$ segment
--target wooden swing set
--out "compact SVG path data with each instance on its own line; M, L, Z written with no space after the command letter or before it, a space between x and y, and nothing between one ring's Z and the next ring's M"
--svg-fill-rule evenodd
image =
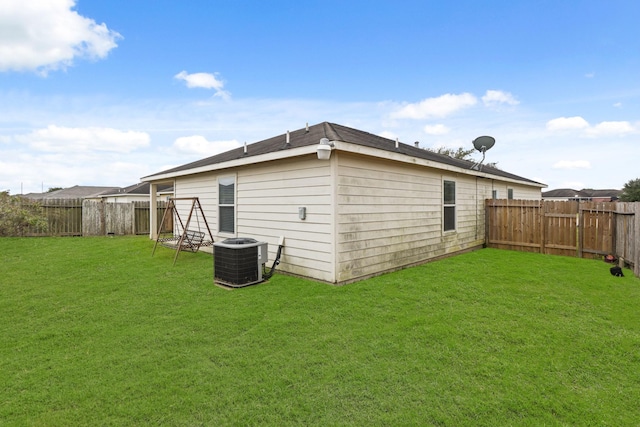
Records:
M185 251L196 252L202 247L211 246L214 241L213 237L202 208L198 197L193 197L189 198L170 198L164 212L162 220L158 229L156 241L153 249L152 256L153 256L159 243L163 246L176 250L173 262L174 266L180 252ZM176 201L191 201L191 207L186 222L183 223L176 206ZM173 219L173 229L170 235L162 231L165 223L171 215ZM201 218L208 233L209 240L205 240L206 234L201 229L200 218ZM190 228L194 215L196 220L197 230Z

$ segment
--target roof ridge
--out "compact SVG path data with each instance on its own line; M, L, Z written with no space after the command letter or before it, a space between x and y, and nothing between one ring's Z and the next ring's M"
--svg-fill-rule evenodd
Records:
M341 140L341 136L339 134L335 129L334 125L326 121L322 123L324 131L325 136L330 140Z

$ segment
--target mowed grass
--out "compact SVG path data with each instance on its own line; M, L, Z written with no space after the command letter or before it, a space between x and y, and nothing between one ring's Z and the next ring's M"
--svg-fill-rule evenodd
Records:
M183 253L172 268L173 251L161 247L151 258L153 242L143 237L0 239L0 425L169 425L173 426L216 425L610 425L637 425L640 418L640 281L627 270L624 278L612 277L605 262L486 249L340 287L277 274L266 284L228 291L213 285L212 255Z

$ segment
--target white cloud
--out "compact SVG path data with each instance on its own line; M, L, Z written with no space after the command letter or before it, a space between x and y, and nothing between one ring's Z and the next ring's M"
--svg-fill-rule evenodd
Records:
M447 134L451 131L450 130L449 128L442 124L438 124L434 125L426 125L424 128L424 132L430 135L442 135Z
M180 137L175 140L173 147L174 148L181 153L192 154L196 154L207 157L212 156L238 147L242 144L235 140L221 141L209 141L204 137L200 135L194 135L192 136Z
M551 131L562 131L581 130L583 136L591 137L622 136L637 131L628 121L604 121L594 126L590 125L584 118L577 116L575 117L562 117L548 121L545 127Z
M497 90L487 90L485 94L482 98L484 105L488 107L496 107L500 105L508 105L512 106L520 104L511 93Z
M613 104L613 107L618 108L620 108L624 105L620 102L617 102Z
M122 37L116 32L108 29L104 23L98 24L92 19L81 16L74 9L76 0L2 0L0 4L0 71L36 71L44 75L49 71L65 68L72 65L75 58L83 58L98 59L106 57L109 52L117 46L116 41Z
M392 118L422 119L435 117L442 118L461 110L472 106L477 103L476 97L469 93L463 93L458 95L452 94L445 94L435 98L428 98L416 103L411 103L404 106L391 114Z
M379 132L379 136L389 139L395 140L396 138L400 138L399 137L397 134L390 131L384 131L380 133Z
M585 129L589 127L589 123L583 118L579 116L573 117L562 117L550 120L546 123L546 128L551 131L557 131L574 130Z
M554 169L590 169L591 165L589 161L583 160L575 160L571 161L567 160L563 160L555 163L553 166Z
M586 131L587 136L593 137L610 136L619 136L627 134L636 131L633 127L629 122L625 121L603 121L595 126L590 128Z
M190 74L183 70L174 76L174 78L184 81L188 88L195 88L214 89L216 92L215 96L219 96L225 99L229 99L230 93L224 90L224 82L214 74L210 73L194 73Z
M122 131L117 129L96 127L78 128L62 127L51 125L46 128L37 130L25 135L19 135L15 137L16 141L26 144L32 148L40 151L76 154L84 152L109 152L128 153L137 149L147 147L150 143L150 135L144 132L132 131Z

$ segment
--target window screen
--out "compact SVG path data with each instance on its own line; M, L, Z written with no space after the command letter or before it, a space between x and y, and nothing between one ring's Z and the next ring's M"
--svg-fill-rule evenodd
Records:
M219 231L222 232L235 233L235 177L226 177L224 178L220 178L218 182L219 186L218 190L219 196Z
M443 186L443 230L448 231L455 230L456 222L456 205L455 207L456 200L455 181L446 181L445 179Z

